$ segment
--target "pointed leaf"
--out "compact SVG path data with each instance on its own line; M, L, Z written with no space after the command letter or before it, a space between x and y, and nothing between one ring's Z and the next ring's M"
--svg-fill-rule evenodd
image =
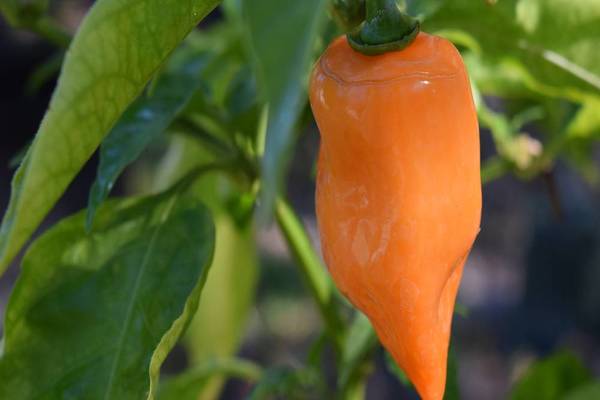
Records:
M0 228L0 275L9 263L38 226L42 220L127 107L141 91L165 59L195 25L218 4L218 0L99 0L94 5L84 20L68 51L57 87L26 161L22 164L13 180L11 198Z
M172 191L152 198L109 202L99 208L94 233L86 234L84 230L85 211L81 212L62 221L38 239L24 257L21 275L9 301L5 324L4 352L0 360L0 399L50 399L83 398L92 400L153 398L161 365L195 312L211 261L214 243L214 229L209 213L198 202Z
M289 154L295 141L294 128L307 97L306 85L309 69L315 56L314 47L324 25L327 0L242 0L243 14L255 67L264 98L269 105L268 121L264 156L262 161L263 193L263 209L265 213L271 213L276 193L282 183L288 164Z
M149 93L140 97L128 108L119 121L102 142L97 176L90 192L86 225L90 230L96 209L106 198L117 179L126 167L140 156L144 149L168 127L184 108L200 85L200 73L210 60L211 54L207 51L197 52L192 50L178 52L178 63L170 63L166 71L162 73Z

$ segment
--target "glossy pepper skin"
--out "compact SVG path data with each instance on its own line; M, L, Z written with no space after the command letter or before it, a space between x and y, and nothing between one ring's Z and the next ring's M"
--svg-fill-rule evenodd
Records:
M451 323L457 291L466 259L479 231L481 208L479 130L468 77L460 55L451 43L439 37L421 33L406 49L375 56L365 56L351 49L343 36L331 44L315 66L310 82L310 102L321 136L317 182L316 207L324 259L336 284L352 303L369 317L381 341L414 384L423 400L439 400L443 398Z

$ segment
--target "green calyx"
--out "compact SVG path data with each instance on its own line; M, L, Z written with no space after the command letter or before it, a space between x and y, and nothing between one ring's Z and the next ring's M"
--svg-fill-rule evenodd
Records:
M416 37L420 30L420 25L417 19L411 17L402 12L397 0L366 0L366 17L364 22L354 31L347 35L350 46L355 50L363 54L371 56L381 54L387 52L400 50L408 46Z

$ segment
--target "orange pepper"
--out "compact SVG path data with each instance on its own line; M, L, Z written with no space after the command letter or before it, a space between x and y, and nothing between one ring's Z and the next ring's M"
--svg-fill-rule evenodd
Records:
M481 191L478 123L468 77L459 53L449 41L421 32L406 49L375 56L366 56L351 49L345 37L340 37L330 45L315 66L310 82L310 103L321 134L317 182L316 207L324 259L338 288L359 309L369 317L382 343L409 377L424 400L438 400L443 398L451 323L457 291L467 256L479 231L481 210Z

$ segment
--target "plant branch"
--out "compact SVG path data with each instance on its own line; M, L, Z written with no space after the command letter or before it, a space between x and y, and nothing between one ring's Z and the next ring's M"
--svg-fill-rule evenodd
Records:
M263 369L258 365L251 361L238 358L218 358L208 360L175 377L166 380L161 384L160 393L167 393L171 391L178 393L187 389L203 383L207 378L217 375L229 377L233 377L244 380L248 382L256 382L260 380L264 373Z
M341 353L343 338L343 324L333 300L333 284L319 258L315 252L303 225L289 204L281 198L276 201L275 213L277 222L281 230L309 288L317 304L325 325L326 332L335 345L337 353Z
M338 378L338 384L341 400L358 400L363 399L366 385L366 381L372 370L372 355L379 342L368 318L363 313L356 311L354 319L349 328L345 339L343 356Z

